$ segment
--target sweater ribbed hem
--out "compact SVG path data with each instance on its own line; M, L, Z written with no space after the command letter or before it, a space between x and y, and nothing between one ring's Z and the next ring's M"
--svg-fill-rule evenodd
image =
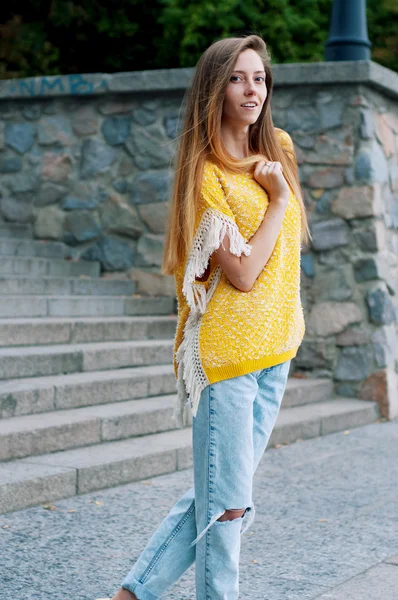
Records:
M203 367L210 384L227 379L247 374L248 373L273 366L279 364L295 357L298 350L298 345L297 347L282 354L277 355L265 356L255 360L250 360L235 364L221 367L211 368L207 368Z

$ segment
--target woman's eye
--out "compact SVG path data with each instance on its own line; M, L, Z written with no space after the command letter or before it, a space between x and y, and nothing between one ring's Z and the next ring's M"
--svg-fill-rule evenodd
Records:
M238 80L241 78L238 76L231 76L231 79L229 80L234 81Z
M263 82L264 81L264 77L260 76L258 76L257 78L256 76L256 80L260 80L260 82Z

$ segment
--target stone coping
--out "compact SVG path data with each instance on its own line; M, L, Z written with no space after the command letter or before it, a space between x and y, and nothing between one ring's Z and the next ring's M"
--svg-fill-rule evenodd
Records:
M117 73L111 74L79 74L52 76L44 76L22 79L0 80L0 99L41 98L60 96L93 95L102 95L114 93L130 93L172 91L183 91L189 86L194 72L194 68L181 68ZM398 73L371 61L353 61L279 64L273 66L275 87L301 85L354 83L367 85L378 89L393 98L398 98Z

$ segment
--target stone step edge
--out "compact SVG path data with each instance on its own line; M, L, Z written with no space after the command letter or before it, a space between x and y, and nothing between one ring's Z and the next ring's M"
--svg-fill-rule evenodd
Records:
M175 393L176 387L176 382L173 362L163 365L153 365L111 369L100 371L87 371L74 373L12 379L0 381L0 404L4 403L1 420L6 419L18 418L34 414L43 414L48 412L69 410L91 406L99 406L127 400L151 398L155 395L167 393ZM328 379L313 379L304 381L293 377L288 380L284 401L282 403L282 410L287 405L299 405L318 402L333 396L333 383ZM122 397L118 397L115 390L111 401L105 393L105 400L100 401L97 387L110 384L115 388L120 382L122 386ZM127 399L123 392L123 384L126 380L132 390L135 382L139 389ZM96 402L88 402L85 398L85 390L93 388L96 392ZM7 415L7 405L14 402L14 408L19 405L20 414L16 415L10 414L10 408ZM62 399L65 394L71 400L67 407ZM172 378L172 383L163 379L166 375ZM146 386L142 387L142 379L147 379ZM77 403L75 399L77 394L79 398ZM35 410L29 409L32 404Z
M176 424L172 417L177 398L176 394L166 394L144 399L140 398L79 408L73 408L0 420L0 461L42 454L110 441L162 431L176 429ZM336 411L337 406L330 405L334 400L323 402L322 411ZM297 407L297 420L302 422L303 418L303 406ZM290 410L293 415L296 407L283 407L284 414ZM155 414L161 411L163 416L160 423ZM188 424L192 424L192 415L188 410ZM317 413L317 408L310 408L313 412ZM142 421L146 414L146 423ZM153 421L148 423L148 418Z
M87 322L91 324L110 322L116 323L117 322L127 323L136 322L147 322L160 321L164 322L170 320L177 321L177 314L171 314L169 315L142 315L120 316L109 316L99 317L95 316L65 317L30 317L16 318L12 317L8 318L0 318L0 326L5 325L9 326L32 325L41 326L57 324L66 324L83 323Z
M23 509L32 506L98 490L121 485L192 467L191 426L183 429L115 442L108 442L78 449L0 463L0 513ZM345 416L344 426L333 414L326 413L311 420L319 423L317 429L313 427L305 430L297 419L293 432L286 421L283 425L279 416L267 448L280 443L289 443L299 439L310 438L374 422L378 417L379 411L374 402L358 401L357 410L353 410L353 399L338 398L347 404L348 410L338 411L337 417ZM113 461L111 456L112 450L116 456ZM107 459L100 461L100 455ZM332 401L336 405L336 399Z
M147 339L139 340L94 342L67 344L62 344L30 346L15 347L11 346L0 347L0 358L12 357L19 358L23 356L38 356L60 354L71 354L88 351L103 351L115 349L116 350L131 347L135 348L141 346L148 347L160 345L165 346L169 346L173 345L173 340L171 339Z
M55 429L65 425L70 426L84 422L99 421L99 422L112 420L150 412L161 407L173 407L177 398L177 394L164 394L145 398L141 398L76 408L8 418L0 421L0 440L8 436L24 433L28 434L49 429ZM325 401L297 406L291 406L281 409L276 427L284 426L287 422L292 423L300 423L304 420L323 418L324 414L339 414L342 407L344 414L349 407L353 411L369 407L372 403L365 400L350 399L336 396ZM108 440L98 440L99 443Z

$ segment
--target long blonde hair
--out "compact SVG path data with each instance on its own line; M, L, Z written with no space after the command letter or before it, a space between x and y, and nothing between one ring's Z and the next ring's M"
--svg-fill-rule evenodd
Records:
M172 275L184 259L191 247L194 238L195 216L201 190L204 162L210 158L222 168L237 173L250 172L257 161L266 158L272 161L279 161L282 165L284 175L300 204L302 225L302 241L308 241L309 232L304 203L301 192L298 174L293 154L283 150L274 128L271 112L271 104L273 81L269 54L264 40L255 34L240 38L227 38L215 42L206 50L198 61L191 89L186 92L184 103L186 107L185 118L176 159L176 169L170 207L169 218L161 272L166 275ZM233 158L226 150L221 139L221 121L225 92L239 55L246 49L254 49L263 61L266 76L267 96L258 119L249 129L249 156L243 159Z

